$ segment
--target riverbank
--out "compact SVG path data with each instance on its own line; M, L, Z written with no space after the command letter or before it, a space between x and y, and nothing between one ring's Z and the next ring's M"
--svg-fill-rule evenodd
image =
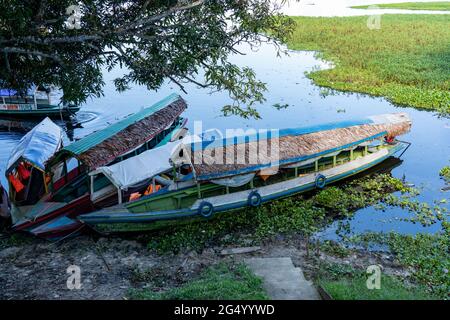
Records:
M247 257L288 257L305 272L306 278L326 288L331 295L341 299L386 298L420 299L425 298L443 298L450 287L448 276L449 253L445 248L449 245L447 215L442 207L431 208L409 200L408 195L417 193L399 180L384 174L357 179L344 185L333 186L307 197L294 197L263 206L256 210L234 213L206 222L175 227L168 230L124 238L96 238L93 234L54 244L17 234L0 240L0 283L3 289L0 293L0 299L131 299L190 298L235 299L241 297L266 298L259 280L241 265ZM379 234L348 239L342 243L320 242L312 237L315 232L337 217L350 217L357 208L369 205L402 206L413 212L411 221L425 224L441 222L445 230L442 234L411 237L396 235L386 239ZM361 280L369 265L380 265L387 284L383 291L371 291L361 287ZM67 268L73 265L80 266L80 290L67 289ZM236 254L233 247L257 247L251 253ZM374 243L385 247L379 252L368 249ZM391 195L395 190L403 195ZM343 287L354 288L343 292ZM357 245L352 249L344 246Z
M266 299L267 297L261 286L261 280L250 273L243 265L243 259L251 257L290 257L295 265L303 268L307 279L323 286L336 299L388 298L393 299L415 299L436 298L423 287L410 281L411 271L397 262L395 256L390 253L343 249L335 245L306 246L307 240L299 235L287 237L277 237L262 243L259 250L245 254L223 255L221 246L210 247L200 251L185 251L174 254L158 254L151 251L141 242L115 238L101 238L95 241L89 237L83 237L56 245L34 240L32 244L18 244L0 250L0 299L164 299L168 298L189 299L237 299L241 298ZM358 285L363 276L367 277L366 270L368 265L380 265L382 272L382 290L372 291ZM80 289L68 290L67 285L68 276L67 268L72 265L80 266ZM341 289L337 282L354 283L353 296L340 294Z
M450 114L450 57L448 53L448 42L450 38L450 21L446 15L381 15L379 29L368 29L368 17L342 17L328 18L292 17L297 25L288 43L288 48L296 50L317 50L320 57L333 62L335 67L331 69L311 72L308 75L317 85L339 90L366 93L376 96L384 96L395 104L436 111L445 114Z

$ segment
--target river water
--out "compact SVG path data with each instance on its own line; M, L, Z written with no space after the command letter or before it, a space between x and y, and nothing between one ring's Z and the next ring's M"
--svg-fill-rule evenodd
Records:
M335 92L315 86L304 74L314 69L330 67L327 63L316 59L313 52L303 52L289 51L287 55L276 57L275 47L265 44L255 53L245 46L240 49L245 55L233 56L232 61L242 66L251 66L255 71L258 78L267 84L266 103L258 107L262 120L244 119L235 116L225 117L221 115L220 108L231 101L225 93L210 94L207 90L198 88L194 85L185 85L189 94L182 94L188 104L188 108L184 115L189 119L188 126L191 131L195 122L200 120L203 129L216 128L222 130L230 128L241 128L272 129L303 126L376 114L394 112L408 112L413 120L412 131L401 138L413 144L402 157L403 162L391 171L393 175L415 185L422 191L418 199L432 204L434 200L450 199L450 191L442 191L444 184L438 173L443 166L450 164L450 120L439 117L432 112L418 110L411 108L398 107L383 99L360 94ZM123 73L119 68L108 73L104 72L105 88L105 97L88 100L82 107L74 122L80 123L76 127L59 122L65 128L68 135L65 139L67 144L71 140L82 137L144 107L154 103L172 92L181 92L175 84L167 83L158 91L148 91L145 87L135 86L123 93L116 92L112 80ZM398 217L405 217L409 214L399 209L390 209L382 212L370 207L358 211L349 223L353 232L394 230L402 233L433 232L439 229L439 224L425 228L419 225L400 221ZM24 133L11 131L0 131L0 164L2 184L5 185L4 170L10 151ZM335 238L336 224L333 224L320 234L325 238ZM278 110L273 104L288 105L285 109Z

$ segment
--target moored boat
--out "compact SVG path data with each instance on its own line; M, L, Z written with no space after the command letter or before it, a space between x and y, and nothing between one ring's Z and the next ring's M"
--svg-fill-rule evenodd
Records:
M34 86L25 93L21 94L15 90L9 89L0 89L0 117L5 118L25 118L42 119L47 117L54 118L67 118L73 115L81 109L73 104L68 104L59 106L52 104L49 90L41 90L38 86Z
M175 223L208 218L217 213L248 207L256 207L266 202L325 186L369 169L382 162L407 147L406 143L398 141L396 137L410 131L411 121L405 113L374 116L354 121L346 121L304 128L285 129L274 132L266 132L215 139L198 136L148 151L136 157L108 166L101 166L91 173L91 180L108 179L109 183L91 190L91 200L95 202L98 195L107 191L110 195L115 192L117 205L87 214L80 215L78 219L102 233L138 231L156 229ZM141 168L138 176L133 170L137 165Z
M94 210L94 206L90 200L88 173L99 166L106 165L135 156L158 145L163 145L171 140L182 138L186 132L185 125L187 120L181 117L181 113L186 109L186 103L179 95L170 95L161 101L101 130L95 132L65 147L58 149L46 156L46 161L41 168L45 179L33 176L33 172L26 177L27 181L32 180L39 184L40 192L26 193L34 197L22 199L13 184L10 185L10 198L12 203L13 231L28 231L38 236L57 233L66 233L72 231L76 224L69 223L65 220L51 221L64 216L70 218ZM20 181L20 166L24 164L28 167L33 161L32 157L21 157L21 162L13 161L8 162L8 173ZM25 150L34 150L33 154L41 156L40 149L26 144ZM21 141L27 139L28 133Z

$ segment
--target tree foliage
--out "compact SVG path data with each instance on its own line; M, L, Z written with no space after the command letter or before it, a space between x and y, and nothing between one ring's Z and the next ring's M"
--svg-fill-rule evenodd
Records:
M190 82L216 90L227 90L234 101L233 105L224 107L224 113L245 116L258 116L253 104L264 101L265 84L257 80L253 71L247 67L241 68L229 62L228 57L232 54L238 54L236 46L242 43L248 43L252 46L257 46L263 42L284 41L292 29L292 21L278 13L273 0L46 0L0 0L0 86L23 90L32 84L53 85L63 89L63 100L78 103L84 102L89 97L101 96L104 83L102 73L104 69L110 70L118 66L126 68L127 72L114 81L117 90L125 90L133 83L144 85L150 90L157 89L167 80L174 82L184 91L184 83Z

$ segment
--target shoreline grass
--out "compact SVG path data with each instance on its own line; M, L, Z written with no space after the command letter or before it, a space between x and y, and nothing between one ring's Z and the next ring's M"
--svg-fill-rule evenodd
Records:
M296 23L296 27L287 44L289 49L318 51L319 57L333 62L336 68L312 72L307 75L318 85L338 90L365 93L375 96L383 96L395 104L436 111L446 115L450 114L450 19L445 15L383 15L381 19L381 29L371 31L367 26L367 17L292 17Z
M415 235L404 235L393 232L385 234L368 232L354 237L350 242L355 244L362 245L367 248L371 245L383 245L387 246L398 264L409 269L410 273L409 278L419 285L426 289L436 298L447 299L450 288L450 278L448 274L450 267L450 253L448 249L450 244L449 222L443 222L443 232L432 234L419 233Z
M320 277L317 282L333 299L338 300L437 300L440 298L428 292L426 288L420 285L415 285L409 284L399 277L382 273L380 279L380 288L368 289L367 285L367 281L369 274L365 273L364 270L356 269L350 266L337 264L328 264L323 266L319 271Z
M382 9L394 9L417 10L422 10L445 11L450 11L450 1L436 1L434 2L404 2L400 3L380 4L367 5L353 6L350 8L359 9L368 9L374 7L372 6L376 6Z
M229 263L220 263L216 265L208 268L199 274L197 278L178 287L161 292L154 292L149 288L137 290L132 290L129 295L130 299L149 300L164 300L168 299L175 300L261 300L267 300L268 298L262 286L262 279L256 276L243 264L233 265Z

